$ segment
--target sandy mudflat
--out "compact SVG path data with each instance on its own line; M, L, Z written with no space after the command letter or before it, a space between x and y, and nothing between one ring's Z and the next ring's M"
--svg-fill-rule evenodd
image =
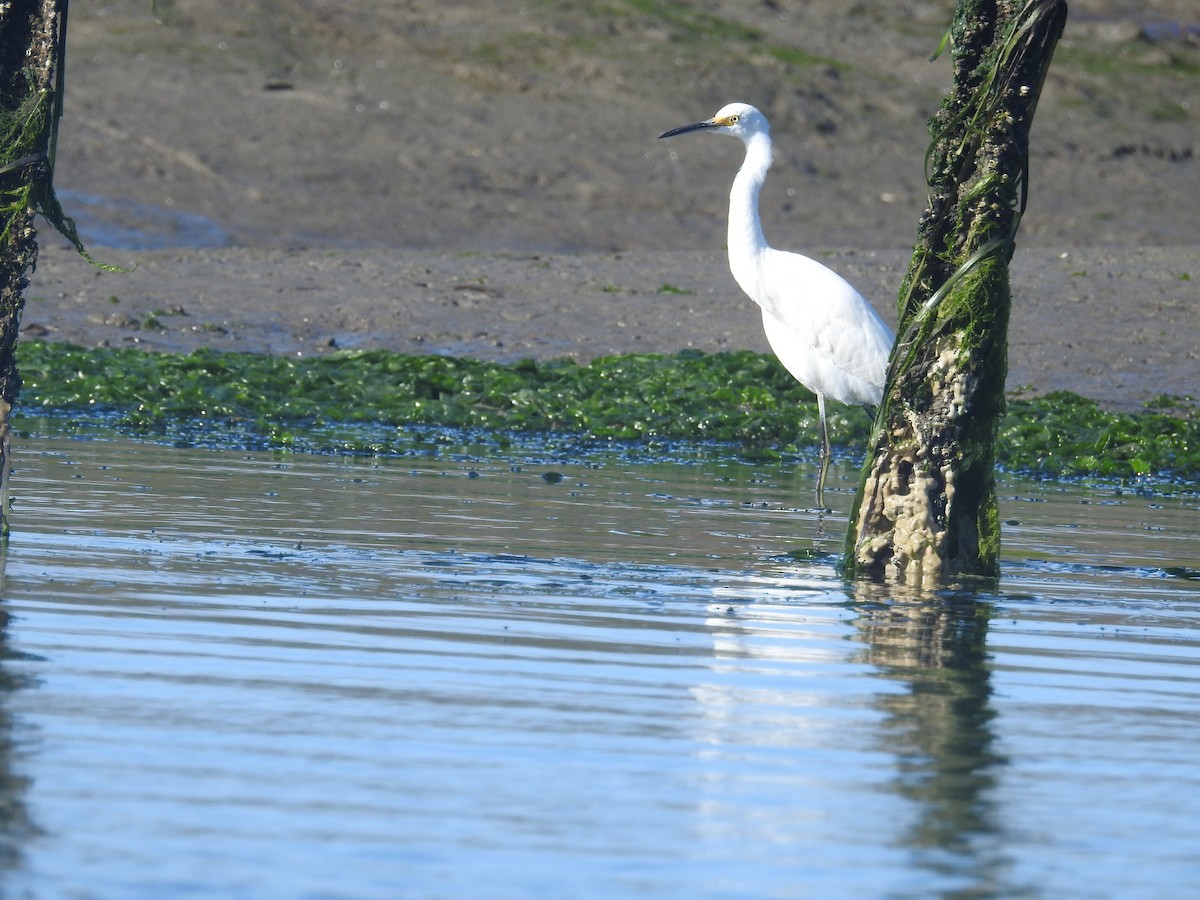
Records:
M177 351L202 347L277 354L323 354L337 349L366 348L472 356L503 361L569 356L581 361L613 353L767 348L755 306L737 290L720 253L528 254L459 254L430 252L233 250L144 253L133 275L114 275L92 270L69 250L45 252L24 316L25 334L95 346L128 346ZM1076 249L1020 252L1013 271L1015 301L1010 333L1010 390L1071 390L1113 407L1136 408L1160 393L1195 394L1200 364L1193 283L1179 277L1195 268L1195 252L1186 249L1094 250ZM838 253L822 257L872 296L884 317L895 323L890 297L904 272L906 252Z
M889 320L924 198L925 121L949 85L949 61L927 62L951 14L952 3L665 4L659 16L626 5L385 2L299 4L262 0L232 7L217 0L158 4L159 20L141 0L72 8L65 118L61 129L56 184L100 259L139 267L129 276L98 272L49 237L27 295L23 334L90 345L317 354L356 346L510 359L682 349L766 348L756 310L733 283L723 260L725 197L741 154L736 142L696 136L660 143L659 131L707 116L729 99L752 101L770 115L777 161L762 197L764 227L772 243L820 258L853 281ZM1114 407L1133 408L1160 394L1196 394L1200 374L1195 324L1200 303L1200 49L1187 30L1158 27L1197 18L1190 2L1156 3L1151 12L1117 0L1077 0L1035 121L1030 199L1013 268L1015 300L1010 338L1010 389L1073 390Z

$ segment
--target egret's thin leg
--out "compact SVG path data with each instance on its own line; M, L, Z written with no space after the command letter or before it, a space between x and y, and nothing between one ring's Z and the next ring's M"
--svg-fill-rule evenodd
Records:
M821 443L819 461L819 471L816 490L816 501L819 509L825 509L823 498L823 490L827 472L830 463L831 449L828 434L824 395L818 392L817 396L819 413L821 437Z

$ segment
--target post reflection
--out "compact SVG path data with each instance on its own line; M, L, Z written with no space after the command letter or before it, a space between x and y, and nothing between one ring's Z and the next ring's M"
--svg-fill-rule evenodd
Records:
M714 651L707 678L691 690L700 712L694 728L704 777L699 795L700 834L764 865L787 856L810 878L827 869L837 873L827 886L869 893L896 888L897 877L941 895L1013 896L1025 892L1015 883L996 788L1007 761L997 747L987 640L992 605L970 594L900 598L872 593L871 587L843 593L791 580L766 585L736 602L712 606L706 623ZM863 845L877 848L868 863L855 855Z
M15 656L8 643L9 614L0 608L0 878L20 864L22 857L22 845L36 833L26 806L28 779L19 773L18 760L18 745L14 734L13 719L8 700L10 695L25 684L25 678L12 672L7 662ZM0 551L0 601L4 596L4 555Z
M856 599L858 639L864 644L861 657L883 677L904 685L904 690L877 696L877 708L886 714L881 735L896 764L893 790L912 803L917 813L909 830L898 837L920 867L963 882L973 893L1011 887L1005 877L1008 866L999 850L1000 818L994 799L998 776L1007 761L996 748L990 672L986 641L992 605L969 593L901 597L879 585L860 586Z

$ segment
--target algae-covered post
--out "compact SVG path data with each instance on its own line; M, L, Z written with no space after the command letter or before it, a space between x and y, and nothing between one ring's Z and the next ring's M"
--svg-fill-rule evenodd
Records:
M848 575L915 583L938 583L964 575L998 575L999 523L994 479L995 439L1004 404L1010 298L1008 268L1028 186L1028 137L1038 97L1067 14L1066 0L958 0L951 33L954 87L930 123L932 140L926 161L930 204L920 223L916 248L901 290L897 341L890 361L888 380L849 525L844 561Z
M0 525L7 534L7 498L9 465L10 413L20 386L15 354L27 275L37 260L37 246L33 218L38 208L39 183L49 178L56 98L55 79L59 71L60 31L64 24L66 0L15 0L0 5L0 129L4 133L0 154L0 199L3 208L0 226Z
M68 0L11 0L0 4L0 533L8 535L7 503L10 439L10 413L21 384L15 356L27 277L38 259L34 215L41 213L88 261L110 271L117 268L96 263L84 250L72 221L65 216L54 195L52 180L57 122L61 113Z

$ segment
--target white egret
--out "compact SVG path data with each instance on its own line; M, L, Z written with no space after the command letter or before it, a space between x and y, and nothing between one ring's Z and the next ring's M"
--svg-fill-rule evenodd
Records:
M816 491L817 506L824 509L823 490L830 454L825 399L875 408L881 401L888 358L894 339L892 332L862 295L832 270L808 257L771 248L763 236L757 201L773 157L768 121L758 109L740 102L726 105L713 118L667 131L660 139L703 130L740 138L747 152L731 188L728 230L728 255L731 272L742 290L761 307L764 327L770 346L787 371L817 396L821 433L820 468Z

